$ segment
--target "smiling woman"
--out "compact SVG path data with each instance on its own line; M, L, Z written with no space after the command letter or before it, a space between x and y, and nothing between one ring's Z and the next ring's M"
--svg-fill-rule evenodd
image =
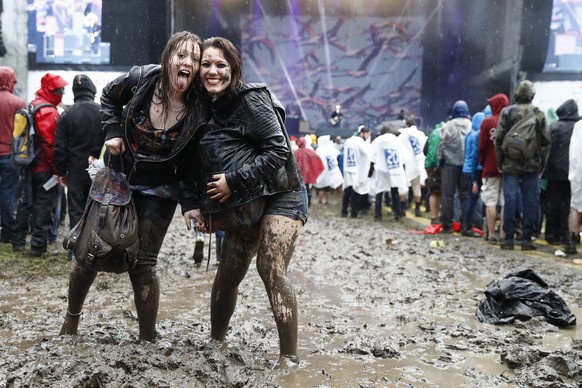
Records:
M263 84L242 84L242 63L239 52L231 41L223 38L211 38L204 41L201 61L200 82L207 93L200 99L204 101L201 108L209 119L196 134L192 152L199 160L192 166L193 176L190 192L183 195L200 200L181 205L188 228L194 219L200 230L212 232L217 228L216 218L234 218L240 221L244 218L249 220L226 230L217 273L213 284L211 300L211 336L214 341L224 341L236 303L239 285L245 276L255 254L258 272L263 280L270 301L280 340L279 367L297 366L297 305L295 292L286 272L301 228L307 219L307 192L283 126L282 111Z

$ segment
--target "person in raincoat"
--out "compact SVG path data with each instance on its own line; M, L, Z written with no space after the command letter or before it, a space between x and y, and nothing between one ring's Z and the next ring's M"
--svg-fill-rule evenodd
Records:
M368 175L370 167L370 145L367 141L370 135L370 131L364 125L360 125L356 134L345 141L343 152L344 153L343 162L344 180L341 216L345 218L348 214L348 205L350 208L350 217L356 218L361 211L364 210L363 201L367 200L370 189Z
M405 166L405 170L408 181L412 189L413 197L415 205L415 216L420 218L421 214L420 206L421 202L421 185L427 180L427 173L424 166L425 156L423 149L428 137L416 127L416 120L413 115L406 120L406 127L400 129L401 134L398 138L407 149L407 154L412 156L408 160L404 160Z
M340 152L331 140L329 135L325 135L318 138L318 146L315 151L322 161L324 166L324 169L317 179L315 186L318 196L318 201L320 204L325 203L326 205L330 203L331 191L336 189L343 184L343 177L339 165L338 159Z
M323 163L318 155L312 148L307 146L306 137L300 137L297 141L298 150L293 151L306 186L308 197L308 208L311 204L312 192L312 185L316 183L317 179L325 168Z
M412 158L407 149L394 133L389 124L385 123L380 128L381 135L376 138L371 144L372 151L370 158L374 166L373 182L376 195L374 220L379 222L382 218L382 200L385 193L389 192L392 200L392 209L395 215L396 221L401 218L403 210L400 205L406 198L408 191L408 179L404 167L403 161Z

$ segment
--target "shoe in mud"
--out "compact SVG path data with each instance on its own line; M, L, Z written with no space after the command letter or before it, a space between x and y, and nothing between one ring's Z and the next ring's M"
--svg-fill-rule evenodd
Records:
M472 237L478 238L482 236L477 232L471 229L465 229L467 230L463 230L462 233L463 236Z
M566 244L565 253L568 254L577 254L576 242L570 241Z
M521 244L521 250L524 251L536 250L537 248L535 244L531 241L524 240Z
M500 249L507 250L514 250L514 242L511 240L504 240L500 245Z

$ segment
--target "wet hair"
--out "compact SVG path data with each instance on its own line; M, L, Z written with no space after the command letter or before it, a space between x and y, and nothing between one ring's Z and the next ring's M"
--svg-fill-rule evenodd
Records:
M182 31L172 35L168 41L162 53L160 61L161 65L161 73L159 83L159 88L155 91L161 101L162 106L165 112L169 111L170 94L172 89L170 88L171 82L170 69L169 64L174 53L184 44L191 42L201 48L201 40L197 35L187 31ZM195 82L192 83L189 89L182 98L188 110L190 109L191 101L194 101L197 94L195 88ZM197 78L197 74L193 74L196 78Z
M242 85L243 79L243 75L242 62L240 53L232 42L225 38L219 37L212 37L203 41L201 52L211 47L221 50L222 54L229 65L231 69L231 81L225 93L229 96L236 94L236 90Z

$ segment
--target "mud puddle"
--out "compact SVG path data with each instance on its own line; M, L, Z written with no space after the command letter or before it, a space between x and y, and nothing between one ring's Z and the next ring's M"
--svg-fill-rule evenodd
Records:
M444 247L430 247L433 237L405 232L419 226L411 222L397 223L387 219L377 224L369 215L360 219L340 219L338 207L313 205L288 273L296 287L300 315L299 368L291 371L275 371L271 369L278 357L278 339L263 285L253 266L239 289L239 299L225 347L217 349L208 344L210 291L215 269L213 256L208 270L194 267L191 257L194 242L178 212L160 254L161 301L158 322L159 340L154 344L137 344L137 322L130 284L125 275L100 274L87 298L77 337L57 336L65 310L68 274L66 264L55 262L55 270L48 271L19 266L17 262L0 262L0 387L145 387L222 387L226 386L289 387L451 387L574 387L582 385L582 334L577 326L561 330L540 319L500 326L478 323L474 313L487 285L511 272L531 267L557 292L580 319L581 310L582 272L562 259L523 255L456 235L439 237Z

